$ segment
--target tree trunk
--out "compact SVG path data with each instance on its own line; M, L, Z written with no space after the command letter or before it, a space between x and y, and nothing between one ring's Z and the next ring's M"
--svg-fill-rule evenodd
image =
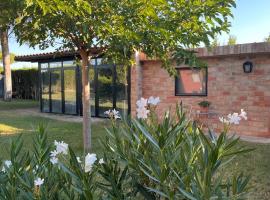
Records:
M1 32L0 30L1 40L2 54L4 73L4 100L9 101L11 101L12 97L12 87L11 74L10 57L8 41L8 31L6 30L2 30Z
M82 59L82 93L83 113L83 134L84 150L84 154L89 153L91 149L91 121L90 102L90 86L88 70L89 61L89 57L86 51L82 50L80 50L80 55Z

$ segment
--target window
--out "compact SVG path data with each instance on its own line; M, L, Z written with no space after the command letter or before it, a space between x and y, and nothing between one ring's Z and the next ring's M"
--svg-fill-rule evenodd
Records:
M207 68L176 68L178 77L177 75L175 82L175 95L178 96L207 96Z

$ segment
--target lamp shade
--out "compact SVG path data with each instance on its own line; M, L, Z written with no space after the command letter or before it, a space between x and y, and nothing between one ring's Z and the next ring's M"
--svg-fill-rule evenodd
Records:
M251 73L252 72L253 64L252 62L248 61L247 61L243 63L243 67L244 73Z

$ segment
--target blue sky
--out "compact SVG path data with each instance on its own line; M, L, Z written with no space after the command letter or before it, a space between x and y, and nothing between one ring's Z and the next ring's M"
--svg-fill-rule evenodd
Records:
M270 32L270 0L236 0L237 8L233 9L233 13L234 17L231 21L232 25L230 29L230 34L237 36L237 43L245 43L258 42L262 42L264 38L268 36ZM55 48L50 48L44 51L39 50L38 48L34 49L30 48L26 45L19 46L14 38L10 38L10 51L18 55L32 54L36 53L53 51ZM228 35L229 34L225 33L219 36L219 41L221 45L226 43L228 39ZM24 65L28 65L28 63L17 63L12 66L17 67Z

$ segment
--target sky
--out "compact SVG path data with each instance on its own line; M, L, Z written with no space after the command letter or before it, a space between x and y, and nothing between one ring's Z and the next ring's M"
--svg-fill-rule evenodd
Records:
M270 31L270 0L236 0L237 7L232 11L234 16L231 20L231 24L230 33L224 33L218 37L218 39L221 45L226 44L228 40L229 34L236 36L238 44L246 43L261 42L269 35ZM43 51L37 48L36 49L30 48L26 45L20 46L16 41L14 37L10 37L10 51L18 55L25 55L38 53L45 52L49 52L54 51L53 46ZM15 68L31 65L31 63L16 63L11 66ZM33 63L32 66L37 66Z

